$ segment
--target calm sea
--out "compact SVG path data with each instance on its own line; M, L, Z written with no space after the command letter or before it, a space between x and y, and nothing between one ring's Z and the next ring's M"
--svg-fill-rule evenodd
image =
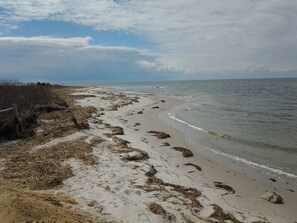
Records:
M183 105L175 107L166 113L167 119L172 120L169 124L176 123L175 127L182 126L187 129L187 134L191 136L191 140L207 147L213 152L226 157L249 164L256 167L265 169L272 172L286 175L292 178L297 178L297 79L262 79L240 80L210 80L158 82L128 83L117 84L112 86L107 87L117 91L127 92L152 93L176 97L185 101Z

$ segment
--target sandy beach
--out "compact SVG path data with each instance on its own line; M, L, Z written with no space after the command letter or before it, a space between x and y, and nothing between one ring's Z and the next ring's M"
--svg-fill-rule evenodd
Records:
M87 119L89 128L78 130L68 130L57 136L51 136L42 141L26 144L26 153L32 155L62 148L73 148L77 146L81 148L86 148L87 154L79 154L80 150L71 150L73 154L58 160L62 167L71 168L72 173L64 177L62 184L58 186L33 189L34 193L49 194L53 196L66 196L76 202L67 202L59 199L60 206L68 211L81 214L86 217L82 222L197 222L267 222L284 223L297 221L296 205L297 199L297 187L294 181L282 181L277 178L272 178L256 168L248 168L243 163L235 162L228 163L228 159L221 159L202 148L196 148L182 132L162 122L160 116L165 114L171 108L184 102L179 100L150 94L131 94L109 93L98 87L77 88L72 94L75 99L74 103L84 108L94 107ZM267 192L274 192L282 197L283 202L279 204L272 203L260 197ZM9 167L8 162L9 156L0 159L0 171L5 172ZM0 212L5 222L13 222L3 207ZM31 216L29 220L51 222L41 216L37 219ZM1 144L3 150L11 149L11 144ZM43 134L42 125L37 134ZM43 120L45 124L51 122ZM16 182L14 178L9 179Z

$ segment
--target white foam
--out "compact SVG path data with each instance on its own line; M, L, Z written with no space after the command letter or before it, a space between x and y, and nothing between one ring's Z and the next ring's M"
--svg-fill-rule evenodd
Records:
M280 175L284 175L290 178L292 178L297 179L297 176L291 173L286 172L282 170L274 168L260 164L250 161L247 160L243 158L236 156L231 155L217 150L211 149L210 150L215 153L234 160L247 164L255 168L259 168L261 169L268 170L270 172L275 173Z
M237 156L233 156L229 154L216 150L209 148L209 150L215 153L232 159L249 165L255 168L259 168L261 169L268 170L269 172L287 176L287 177L297 179L297 176L291 173L286 172L282 170L274 168L260 164L253 162ZM180 119L178 119L174 113L168 113L169 117L176 121L184 124L194 129L207 133L209 133L209 132L201 128L190 124Z
M168 113L169 117L173 119L178 122L182 123L190 127L199 131L206 132L204 133L208 133L209 132L201 128L188 123L180 119L178 119L174 113Z

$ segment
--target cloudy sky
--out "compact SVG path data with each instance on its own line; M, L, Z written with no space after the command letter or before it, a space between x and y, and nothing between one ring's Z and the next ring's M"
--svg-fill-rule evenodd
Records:
M274 77L297 77L297 4L295 0L136 0L45 0L0 0L0 79L12 78L24 81L44 81L72 83L79 82L161 80L192 79L235 78Z

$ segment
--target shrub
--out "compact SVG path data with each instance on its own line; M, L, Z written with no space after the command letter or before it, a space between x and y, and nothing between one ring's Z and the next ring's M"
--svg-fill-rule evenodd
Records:
M53 97L52 88L50 85L44 85L31 83L29 84L20 83L20 82L12 80L0 80L0 110L12 107L13 104L17 105L19 116L22 120L27 123L24 123L27 128L31 124L26 121L36 121L35 115L31 112L36 106L50 104ZM14 131L13 127L14 123L12 112L8 112L0 114L0 136L5 136L10 135Z

